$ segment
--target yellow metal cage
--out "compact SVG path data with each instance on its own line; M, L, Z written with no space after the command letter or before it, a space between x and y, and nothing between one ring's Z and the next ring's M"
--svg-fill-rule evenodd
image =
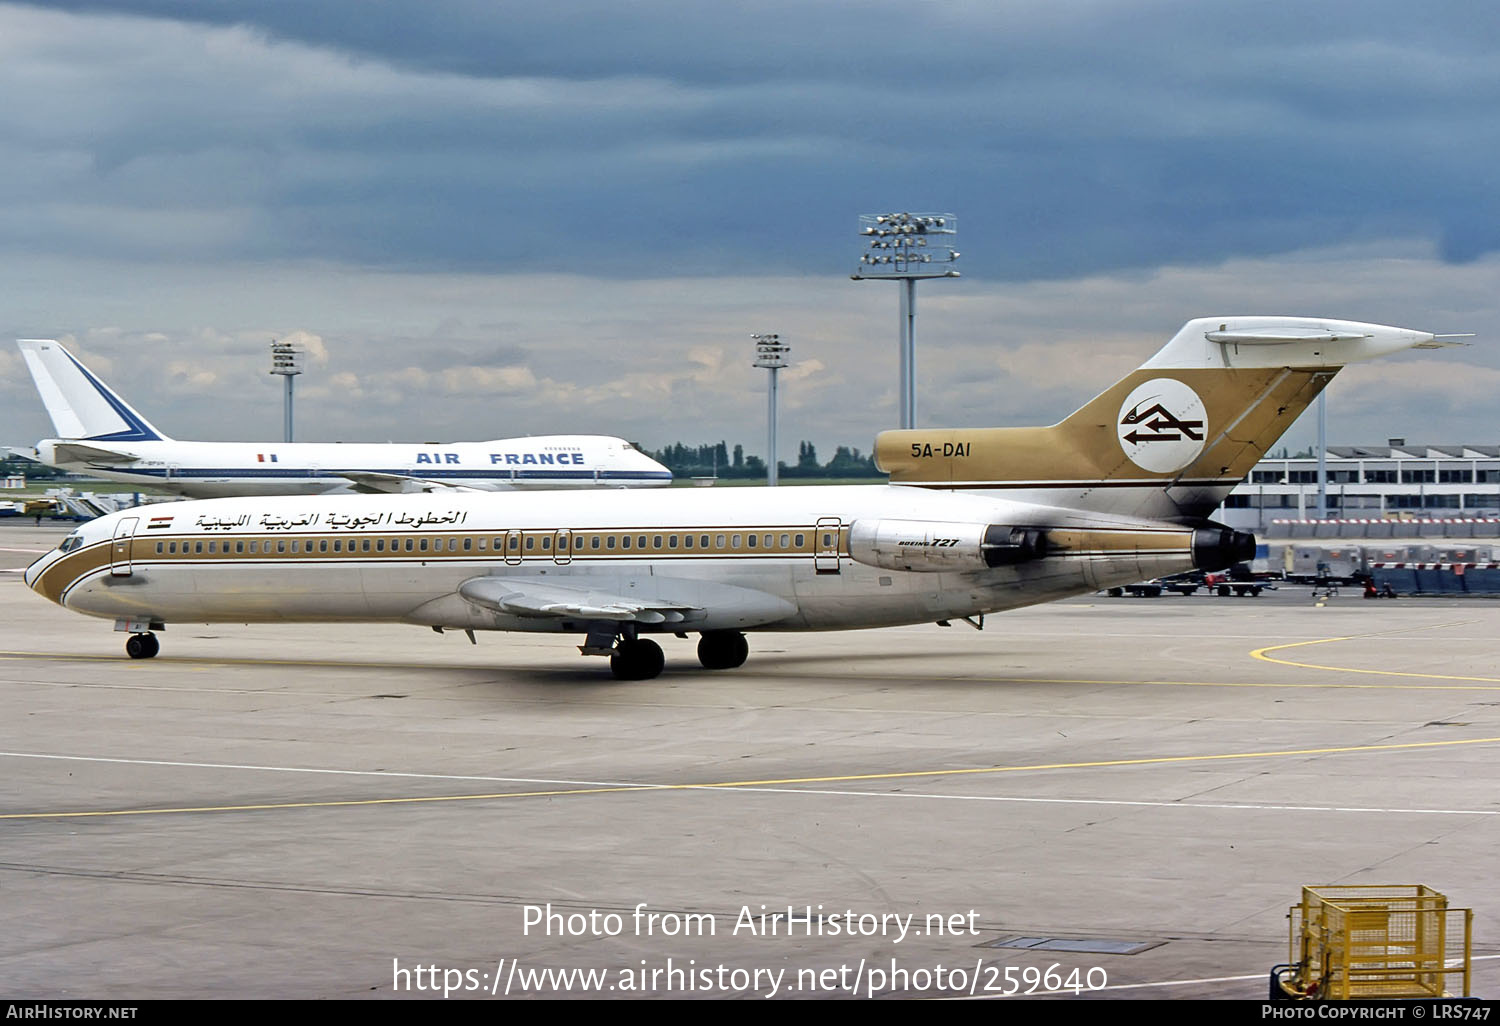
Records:
M1296 999L1427 998L1470 995L1472 909L1449 907L1446 896L1423 885L1303 886L1301 902L1289 909L1289 963L1276 978L1285 997Z

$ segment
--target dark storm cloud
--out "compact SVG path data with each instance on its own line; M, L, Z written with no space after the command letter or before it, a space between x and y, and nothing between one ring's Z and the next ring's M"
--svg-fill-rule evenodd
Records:
M747 4L237 3L101 0L49 4L46 16L0 9L41 37L41 48L12 54L8 91L27 93L27 110L0 115L9 148L27 154L5 176L17 227L4 244L61 251L87 245L125 257L187 252L207 258L313 257L373 266L637 274L769 273L851 271L858 253L856 214L900 207L958 212L966 272L1004 278L1051 277L1405 237L1429 238L1448 261L1468 261L1500 247L1500 205L1488 180L1500 147L1500 15L1485 4L1092 2L1075 4L751 3Z

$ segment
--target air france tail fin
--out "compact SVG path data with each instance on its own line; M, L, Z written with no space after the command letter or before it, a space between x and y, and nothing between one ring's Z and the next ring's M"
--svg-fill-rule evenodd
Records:
M18 345L59 438L124 441L146 441L169 440L75 358L55 340L20 339Z
M1359 322L1280 316L1236 316L1190 320L1153 358L1058 424L1049 427L886 431L876 438L876 461L894 483L946 489L983 490L1028 501L1063 504L1106 513L1187 520L1208 516L1301 414L1343 365L1412 348L1433 348L1453 344L1429 333Z

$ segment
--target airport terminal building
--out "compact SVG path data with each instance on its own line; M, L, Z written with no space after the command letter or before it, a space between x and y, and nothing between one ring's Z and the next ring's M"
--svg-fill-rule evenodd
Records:
M1500 445L1444 445L1408 444L1405 439L1391 438L1385 445L1329 446L1325 462L1327 510L1319 512L1318 461L1315 457L1268 459L1258 462L1245 482L1235 489L1213 518L1233 527L1266 536L1277 519L1321 519L1500 518Z

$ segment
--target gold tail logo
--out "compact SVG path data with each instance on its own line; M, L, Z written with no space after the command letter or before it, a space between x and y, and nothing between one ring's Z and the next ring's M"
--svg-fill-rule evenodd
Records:
M1185 518L1206 516L1271 448L1344 364L1412 347L1433 348L1432 334L1358 322L1286 317L1243 317L1195 319L1186 325L1156 356L1059 423L1046 427L904 430L881 432L874 447L877 464L894 483L934 488L996 491L1029 501L1064 503L1102 511Z

